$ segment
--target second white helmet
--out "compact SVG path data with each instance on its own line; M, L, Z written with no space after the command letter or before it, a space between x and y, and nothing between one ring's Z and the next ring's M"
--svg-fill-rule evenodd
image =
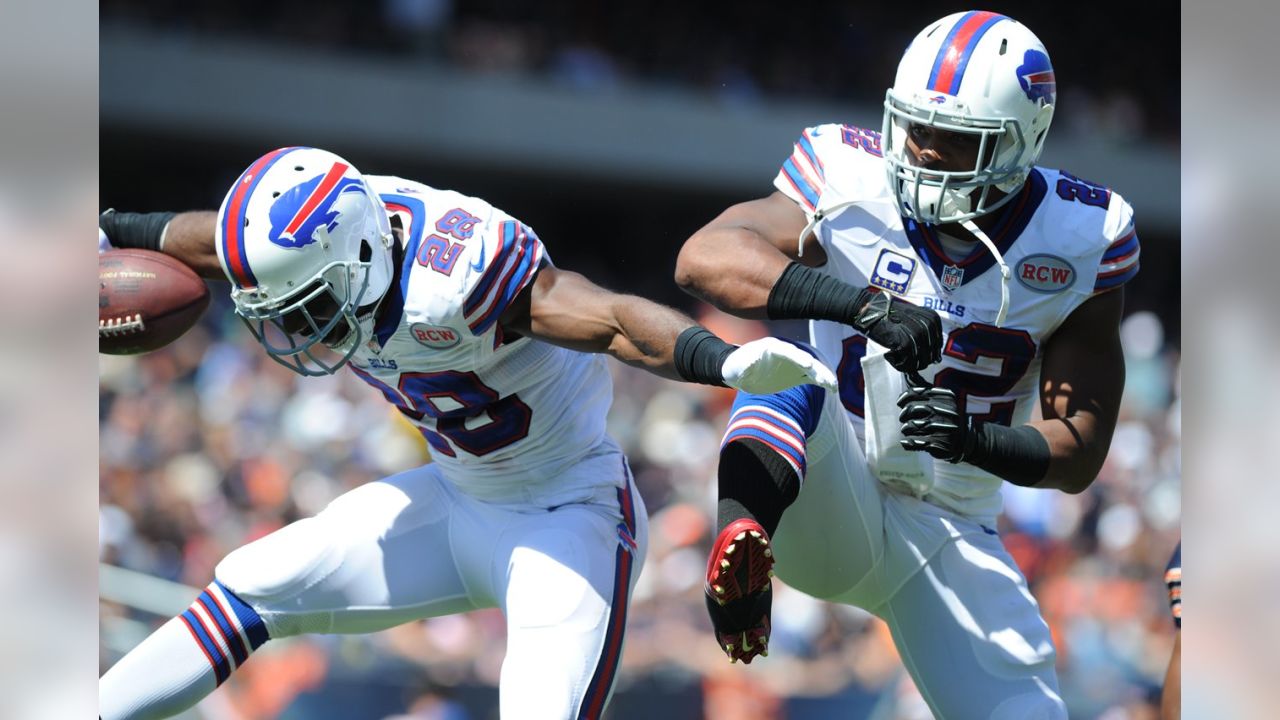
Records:
M893 87L888 90L884 106L884 153L890 183L903 215L927 223L938 224L972 219L1002 206L1023 183L1040 154L1054 112L1056 89L1054 72L1044 45L1026 26L1004 15L983 11L955 13L930 24L916 36L900 62ZM973 135L979 150L974 168L956 171L917 168L905 144L912 125L926 125L936 130ZM1007 193L997 200L991 193L992 187Z

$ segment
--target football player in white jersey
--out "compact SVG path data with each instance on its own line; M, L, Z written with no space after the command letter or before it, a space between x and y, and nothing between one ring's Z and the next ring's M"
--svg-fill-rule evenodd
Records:
M231 279L234 308L273 359L304 375L328 375L345 366L378 390L423 432L436 462L347 492L322 511L232 552L216 568L214 580L191 605L118 662L100 680L100 713L105 720L160 718L179 712L214 690L266 640L295 634L370 632L417 619L489 607L502 608L508 622L507 653L501 673L500 704L503 718L599 718L608 700L621 652L628 601L647 548L647 519L622 453L604 429L612 382L602 352L666 377L772 393L805 381L836 387L833 373L796 345L770 338L735 349L672 308L598 288L581 275L555 268L534 230L482 200L395 177L363 176L346 160L323 150L294 147L272 151L254 162L231 188L218 212L127 214L108 212L100 219L100 244L161 249L208 277Z
M740 393L724 439L719 470L719 534L708 563L705 591L718 642L733 660L767 653L772 572L815 597L861 606L887 621L905 665L934 713L940 718L1064 718L1067 714L1058 693L1051 633L996 530L1001 482L1078 494L1094 480L1108 451L1123 388L1124 368L1118 331L1125 283L1139 268L1131 207L1116 193L1061 171L1035 166L1054 110L1054 73L1045 47L1026 26L994 12L960 12L930 23L908 47L885 99L882 132L836 124L805 129L775 180L773 195L731 207L686 241L675 274L680 286L731 313L758 318L807 318L816 354L838 369L839 393L808 387L765 396Z

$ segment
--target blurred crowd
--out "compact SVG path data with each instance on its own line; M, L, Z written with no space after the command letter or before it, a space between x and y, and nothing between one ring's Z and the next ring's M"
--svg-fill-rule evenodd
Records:
M104 0L100 5L102 24L128 22L152 25L176 36L198 34L263 39L294 46L389 56L411 63L446 63L467 71L541 76L582 92L610 93L629 83L697 90L736 106L805 98L876 105L881 101L903 50L923 24L956 10L955 4L938 0L916 0L905 13L899 5L817 0L799 6L762 0L701 3L661 0L639 3L602 3L579 0L391 0L367 3L356 0L253 2L246 0ZM1060 108L1056 123L1119 143L1152 137L1172 145L1179 140L1180 95L1177 43L1134 42L1178 27L1160 28L1162 14L1107 8L1105 23L1091 11L1069 11L1053 4L1020 4L1008 10L990 2L989 9L1006 12L1028 25L1047 44L1058 76Z
M334 377L302 379L269 360L218 297L201 325L166 350L138 357L100 356L100 560L198 588L208 583L217 560L236 547L310 514L347 489L429 460L424 441L376 392L345 371ZM858 609L817 602L776 582L770 657L747 666L729 665L712 638L700 588L714 525L715 463L732 393L723 389L678 384L611 362L616 389L609 429L627 450L652 520L648 561L639 579L611 717L730 720L837 717L906 720L930 717L902 667L883 623ZM1000 534L1027 577L1055 636L1062 691L1075 719L1140 720L1151 718L1174 635L1161 582L1163 567L1180 535L1180 415L1178 354L1155 315L1138 311L1123 326L1128 372L1123 408L1110 456L1097 482L1080 496L1007 487ZM315 636L269 644L203 708L213 718L383 718L399 720L486 720L496 717L496 685L504 648L503 616L492 610L419 622L371 636ZM118 658L117 619L154 627L166 618L130 606L102 602L102 668ZM700 319L723 336L740 341L766 334L771 328L704 310Z

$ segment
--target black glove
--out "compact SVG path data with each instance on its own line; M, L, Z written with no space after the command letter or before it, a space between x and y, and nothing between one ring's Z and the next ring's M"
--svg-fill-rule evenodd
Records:
M899 417L904 438L900 441L903 448L910 451L924 451L936 458L953 463L965 461L971 455L978 438L971 420L964 412L955 393L951 390L932 386L914 373L907 373L908 389L899 397L897 404L902 410Z
M855 305L857 309L852 325L877 343L887 348L886 358L895 369L905 373L917 372L940 360L943 344L941 319L936 312L895 298L875 288L868 287L861 290Z

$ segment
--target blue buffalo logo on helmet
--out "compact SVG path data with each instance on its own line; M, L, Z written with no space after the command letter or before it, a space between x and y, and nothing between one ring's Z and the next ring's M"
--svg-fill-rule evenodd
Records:
M1029 99L1034 101L1043 99L1047 104L1054 104L1056 96L1056 84L1055 75L1048 56L1042 51L1035 49L1029 49L1025 51L1023 63L1017 68L1018 79L1021 87Z
M361 179L344 177L347 166L336 163L328 173L316 176L286 191L273 201L269 211L271 225L268 239L274 244L287 248L300 248L317 241L316 232L323 226L329 234L338 227L341 213L332 206L343 193L354 192L365 193Z

